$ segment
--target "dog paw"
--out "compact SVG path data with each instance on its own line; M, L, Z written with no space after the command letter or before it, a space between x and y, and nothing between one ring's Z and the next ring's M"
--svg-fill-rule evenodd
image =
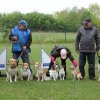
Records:
M22 79L21 79L22 81L24 80Z
M14 81L17 82L17 80Z
M9 81L7 77L6 80L7 81Z

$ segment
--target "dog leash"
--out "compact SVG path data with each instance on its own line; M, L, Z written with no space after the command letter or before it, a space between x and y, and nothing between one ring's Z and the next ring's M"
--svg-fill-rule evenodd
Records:
M24 52L23 50L20 55L16 61L18 62L18 61L21 57Z

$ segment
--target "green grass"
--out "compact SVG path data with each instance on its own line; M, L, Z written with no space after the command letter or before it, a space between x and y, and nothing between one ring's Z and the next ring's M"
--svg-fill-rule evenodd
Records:
M45 32L46 33L41 32L37 33L39 32L34 32L32 33L33 35L33 42L35 43L39 42L37 43L41 43L46 39L52 39L56 41L58 43L65 43L65 33L54 33L56 32L52 33L50 32L49 34ZM71 43L75 41L76 34L74 33L66 33L66 41L67 43ZM46 41L51 43L53 41ZM40 35L41 35L41 36L40 37Z
M100 90L100 83L96 81L92 81L88 80L87 79L83 81L78 81L80 82L76 81L74 82L70 79L69 79L65 81L60 81L60 80L55 82L53 81L49 81L41 82L33 81L27 82L23 81L23 82L19 80L17 83L12 82L14 83L5 82L5 78L1 79L0 86L1 84L0 91L1 89L0 96L0 100L99 100L100 98L100 92L99 94Z
M86 73L85 80L79 81L75 80L73 83L71 76L69 68L68 68L71 64L70 60L67 60L67 80L63 81L57 80L56 82L52 81L36 82L38 81L34 80L29 82L23 81L20 80L20 67L22 66L19 66L19 78L17 83L13 82L14 83L7 82L5 81L5 77L0 77L0 100L100 100L100 82L96 81L92 81L88 79L88 70L87 63L85 67ZM31 46L32 51L30 55L30 59L32 64L31 66L33 70L34 74L35 74L36 71L34 67L33 63L37 61L41 61L40 48L41 50L41 44L39 43L36 44L34 41L36 41L36 40L33 40L33 43ZM64 45L68 47L71 50L72 54L77 61L78 59L78 54L76 54L74 46L74 43L67 43L65 44L61 43L58 45ZM7 46L8 53L7 54L7 60L12 57L11 48L11 44L7 43L8 44L0 44L0 51ZM43 46L49 55L51 49L53 48L54 44L48 43L47 43ZM98 78L98 76L97 67L95 68L96 72L96 78ZM40 37L42 37L42 33L41 35L39 35L39 40L37 40L38 41L42 40ZM96 67L97 65L97 58L96 60ZM59 38L63 38L61 37L59 36ZM21 61L20 59L20 63L22 63ZM54 37L54 38L58 39L55 37ZM58 61L60 60L58 59L57 59ZM4 73L6 72L1 72ZM33 36L34 38L34 35ZM45 38L46 40L46 37Z

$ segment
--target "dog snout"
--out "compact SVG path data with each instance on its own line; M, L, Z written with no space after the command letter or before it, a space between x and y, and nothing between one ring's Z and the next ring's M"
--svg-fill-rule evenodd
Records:
M11 64L11 68L16 68L16 65L15 64Z
M12 61L12 65L13 63L15 66L16 62L17 61Z

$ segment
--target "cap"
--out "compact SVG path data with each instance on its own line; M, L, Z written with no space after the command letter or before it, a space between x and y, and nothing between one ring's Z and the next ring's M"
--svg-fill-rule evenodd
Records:
M85 24L91 22L91 19L87 18L86 18L83 23Z
M87 18L83 21L87 22L91 22L91 19Z
M27 27L28 25L26 21L24 20L20 20L19 23L19 25L22 25Z
M67 55L67 50L66 49L62 49L60 52L60 55L62 59L66 59Z

